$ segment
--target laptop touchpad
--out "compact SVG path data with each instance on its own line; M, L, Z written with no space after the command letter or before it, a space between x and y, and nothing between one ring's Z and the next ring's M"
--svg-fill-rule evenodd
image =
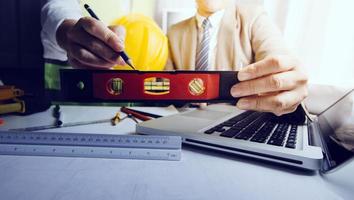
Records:
M196 111L188 112L181 115L187 117L200 118L211 120L216 120L224 117L231 113L232 112L223 112L207 110L194 110Z

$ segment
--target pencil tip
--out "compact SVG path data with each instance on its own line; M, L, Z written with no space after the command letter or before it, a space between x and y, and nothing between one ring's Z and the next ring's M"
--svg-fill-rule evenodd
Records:
M126 62L133 70L137 70L129 60Z

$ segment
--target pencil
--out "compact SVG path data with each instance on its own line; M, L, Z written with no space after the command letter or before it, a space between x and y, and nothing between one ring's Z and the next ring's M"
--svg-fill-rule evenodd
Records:
M125 107L123 107L121 108L121 112L122 112L128 115L130 114L131 115L134 117L143 121L147 121L152 119L154 119L148 116L144 115L143 115L137 112L132 111L129 109Z
M125 110L129 110L140 114L143 115L154 118L160 118L163 116L159 115L154 114L141 111L136 110L134 109L123 107L121 108L124 108Z

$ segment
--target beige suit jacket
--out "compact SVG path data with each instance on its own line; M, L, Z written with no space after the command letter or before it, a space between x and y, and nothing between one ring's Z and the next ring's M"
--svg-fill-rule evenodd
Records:
M216 65L213 70L238 70L241 65L246 66L254 62L261 60L267 56L272 55L282 55L290 53L286 47L285 43L282 38L282 34L270 19L262 8L254 5L239 5L231 6L226 10L218 32L218 38L216 50ZM198 30L195 16L190 18L172 26L168 32L169 44L169 58L165 70L194 70L195 68Z

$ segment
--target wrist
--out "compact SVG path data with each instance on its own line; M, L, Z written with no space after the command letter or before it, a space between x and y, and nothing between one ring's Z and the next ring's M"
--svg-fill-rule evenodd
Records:
M69 19L65 19L58 28L56 33L56 37L57 41L58 44L61 48L66 49L67 44L68 40L67 33L74 27L77 22L77 20Z

